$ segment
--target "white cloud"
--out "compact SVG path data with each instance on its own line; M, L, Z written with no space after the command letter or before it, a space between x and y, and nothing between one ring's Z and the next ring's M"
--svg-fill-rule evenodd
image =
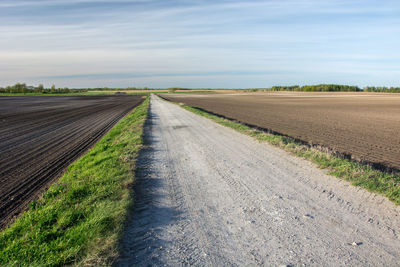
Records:
M136 73L142 74L197 73L254 72L254 75L241 75L239 79L231 75L214 75L208 79L198 76L135 78L150 86L176 82L179 86L202 85L208 82L210 87L232 84L234 79L238 87L254 87L258 84L300 83L305 80L310 82L336 78L338 83L352 80L351 76L356 75L360 84L375 71L385 70L387 75L380 75L391 82L399 66L400 18L395 15L400 5L393 1L317 1L313 0L291 1L177 1L169 5L165 2L149 1L120 1L112 7L109 1L81 0L65 1L1 1L0 6L16 11L17 15L2 14L0 30L0 57L1 85L29 79L33 81L53 76L65 87L78 83L97 86L101 79L79 78L64 80L60 77L79 74ZM120 84L131 81L122 78L103 80L109 87L110 83ZM88 8L80 9L81 5L98 3L90 14ZM66 5L71 7L65 11L56 7ZM42 14L36 15L30 8ZM49 15L45 12L50 6ZM267 74L260 76L260 71ZM259 79L251 79L258 75Z

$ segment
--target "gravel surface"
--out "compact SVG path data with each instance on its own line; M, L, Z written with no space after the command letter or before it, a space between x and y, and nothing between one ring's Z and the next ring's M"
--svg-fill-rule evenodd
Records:
M172 266L188 265L207 266L281 265L368 266L398 266L400 261L400 208L383 197L365 191L326 174L309 162L293 156L277 148L256 142L252 139L185 110L175 105L151 96L150 118L146 128L148 146L142 153L138 162L137 182L135 186L136 202L132 216L128 221L121 247L121 257L117 264L121 266L143 265Z

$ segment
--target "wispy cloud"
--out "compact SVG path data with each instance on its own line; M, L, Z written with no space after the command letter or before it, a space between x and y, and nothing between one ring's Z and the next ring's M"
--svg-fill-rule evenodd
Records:
M127 86L131 85L164 87L178 85L188 87L259 87L277 84L295 84L325 82L349 83L361 85L372 84L395 85L400 65L398 48L400 44L400 4L396 1L355 0L341 1L335 0L319 1L315 0L223 1L138 1L119 0L115 1L87 0L5 0L0 2L0 86L19 81L54 83L60 86L102 86Z

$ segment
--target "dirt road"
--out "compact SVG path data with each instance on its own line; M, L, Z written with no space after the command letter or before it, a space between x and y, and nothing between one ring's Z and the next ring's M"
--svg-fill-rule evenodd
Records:
M148 135L148 148L144 150L139 160L138 180L135 186L136 202L133 215L129 220L121 250L122 256L118 262L121 266L144 265L172 266L187 265L216 266L280 265L369 266L397 266L400 261L400 208L382 198L325 174L310 163L271 146L259 143L248 137L184 110L178 106L152 96L150 118L146 131Z

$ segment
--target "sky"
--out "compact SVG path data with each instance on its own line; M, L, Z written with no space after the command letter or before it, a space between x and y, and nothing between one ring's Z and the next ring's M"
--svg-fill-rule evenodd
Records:
M33 86L42 83L47 86L78 88L89 87L126 87L130 86L158 88L175 87L198 88L263 88L275 85L298 85L328 83L356 85L400 86L400 0L267 0L263 1L211 0L113 0L0 0L0 87L22 81Z

